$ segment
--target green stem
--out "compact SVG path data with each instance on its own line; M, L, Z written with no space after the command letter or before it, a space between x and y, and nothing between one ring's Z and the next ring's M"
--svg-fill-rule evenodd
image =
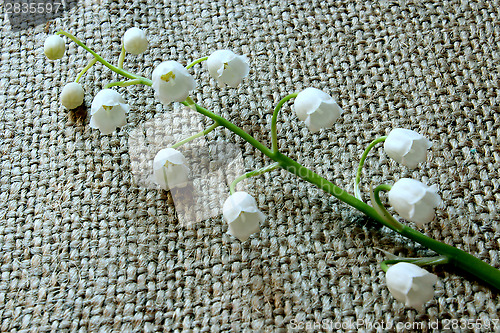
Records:
M277 120L278 114L284 103L291 99L296 97L299 93L293 93L288 95L282 99L280 101L275 108L272 118L271 125L271 130L272 148L273 152L278 152L277 133Z
M196 104L189 96L182 104L186 105L199 113L210 118L216 122L220 125L228 129L249 143L264 154L269 157L273 155L273 154L269 148L265 146L257 140L237 126L232 123L224 118L215 114L208 110Z
M123 42L122 45L121 51L118 62L118 67L119 69L123 69L124 60L125 60L126 51Z
M352 206L376 221L394 230L394 226L388 223L385 217L381 216L374 208L344 191L329 181L290 158L278 152L273 152L250 135L234 124L198 105L188 98L183 104L212 119L228 129L252 145L274 161L278 162L281 167L316 186L346 203ZM452 246L442 243L424 235L417 231L404 225L400 230L395 230L400 234L416 242L421 244L442 255L449 257L451 263L460 268L471 273L500 290L500 270L493 267L469 254Z
M359 185L361 178L362 169L365 161L371 149L377 144L386 140L387 136L383 136L376 139L370 143L363 153L361 157L360 162L358 167L354 185L354 193L356 197L360 200L362 200L361 194L360 190Z
M449 263L449 258L446 256L435 256L437 257L414 258L408 258L396 259L386 260L380 263L381 268L386 273L388 269L390 264L396 264L402 262L406 262L414 264L421 267L423 266L432 265L436 265L445 264Z
M204 130L199 132L194 135L183 140L171 146L171 148L177 148L184 144L202 136L206 135L212 131L220 125L216 122L215 123L211 125L211 126Z
M113 82L106 84L104 88L107 89L114 86L124 87L134 85L143 84L148 85L146 84L148 83L141 79L133 79L135 80L131 80L123 81Z
M405 226L395 219L385 208L383 204L380 199L379 192L382 191L388 191L391 189L391 185L383 184L376 187L375 190L371 190L371 198L373 206L380 216L384 218L391 229L399 233L403 228Z
M97 61L96 57L95 59L94 57L86 66L87 67L83 68L81 72L80 72L75 80L75 83L78 83L82 77Z
M279 163L275 162L275 163L259 169L246 173L236 178L230 185L230 193L234 195L236 185L241 181L248 178L261 175L265 173L269 172L279 167Z
M140 79L144 81L144 84L151 86L152 85L152 81L146 78L129 72L118 67L114 66L104 59L99 55L88 47L78 39L76 37L65 31L61 30L56 33L57 34L66 36L78 45L94 56L98 61L111 70L121 75L130 79Z
M203 57L196 60L191 63L187 66L186 65L186 69L189 69L199 63L208 59L208 56L204 57Z

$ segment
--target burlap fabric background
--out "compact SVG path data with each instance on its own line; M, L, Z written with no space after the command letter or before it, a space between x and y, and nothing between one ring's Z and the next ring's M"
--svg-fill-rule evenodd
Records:
M395 164L378 149L371 154L363 177L364 192L372 181L391 183L402 177L412 177L438 186L444 202L435 221L422 229L427 235L466 250L500 269L499 216L500 189L499 118L500 8L498 1L407 1L337 2L223 1L189 2L157 1L123 2L87 0L70 3L61 16L47 21L14 25L3 15L0 33L2 48L0 107L1 190L0 199L0 330L13 332L210 331L331 331L343 324L346 331L375 331L371 325L407 325L439 322L441 328L451 319L491 326L477 331L492 331L500 309L498 292L454 269L445 267L434 270L439 277L434 298L421 314L395 301L386 288L384 274L377 264L387 256L380 249L404 256L430 255L428 251L378 226L350 207L280 169L244 183L267 217L260 233L243 243L226 234L227 228L215 206L214 216L194 223L179 223L171 193L141 186L134 175L129 137L142 125L165 114L181 114L188 111L156 102L150 87L118 88L131 106L127 126L106 137L89 127L86 111L96 93L117 76L98 63L83 79L86 106L68 113L57 100L64 84L73 80L90 56L69 42L66 56L60 61L48 61L42 53L44 37L62 28L76 35L109 60L117 61L122 33L133 25L147 30L151 48L142 56L127 56L126 68L147 76L162 60L175 59L184 64L223 47L248 56L252 72L240 87L219 89L207 73L205 64L193 68L199 86L192 95L199 103L224 116L268 145L272 108L283 96L312 85L336 97L345 112L333 129L311 134L286 105L279 121L282 151L352 192L352 180L361 152L371 140L398 126L418 130L434 142L428 162L413 171ZM240 139L219 128L202 141L206 145L235 145L242 162L240 174L270 162ZM174 128L203 128L211 123L199 116L184 116ZM174 135L165 130L165 139Z

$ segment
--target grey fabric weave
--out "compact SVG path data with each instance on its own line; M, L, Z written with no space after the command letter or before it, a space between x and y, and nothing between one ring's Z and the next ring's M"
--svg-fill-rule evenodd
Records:
M433 253L377 225L352 208L281 169L242 183L267 217L260 233L243 243L228 235L217 200L228 194L227 183L237 175L269 164L268 158L226 130L217 129L199 142L186 146L201 162L192 164L196 175L224 169L218 181L201 183L216 194L209 209L186 223L180 220L172 194L139 182L141 165L149 163L153 142L145 153L130 153L148 138L145 124L170 117L164 132L155 133L155 140L171 143L212 124L208 120L178 106L164 106L155 100L151 87L136 86L117 89L131 105L127 126L106 137L89 127L86 113L95 94L107 83L119 78L99 63L81 79L86 93L84 107L67 112L58 101L63 84L72 81L91 57L69 42L64 59L49 62L42 53L45 36L62 28L75 35L112 63L118 60L122 33L132 25L146 30L151 46L142 56L127 55L125 68L150 78L153 68L163 60L179 60L183 65L223 47L248 56L252 72L238 88L219 88L202 63L192 68L198 84L192 98L233 122L269 146L272 108L282 97L310 86L321 89L333 96L345 112L332 129L313 134L296 118L288 102L279 117L279 144L283 152L352 193L353 179L361 153L369 142L396 127L415 129L433 142L428 162L411 171L388 159L380 147L370 154L363 175L362 190L367 201L369 184L391 183L404 176L437 185L444 202L435 220L420 230L427 235L467 251L500 269L499 215L500 193L499 111L500 15L498 1L293 1L134 1L70 1L66 10L49 20L26 18L23 24L2 15L0 34L2 49L0 73L0 332L31 332L276 331L336 331L339 326L347 331L381 331L389 323L403 331L432 330L431 323L462 332L453 322L483 331L499 331L499 292L450 267L439 267L432 272L439 276L434 299L426 304L423 314L405 307L390 296L379 262L388 258L383 251L412 258ZM218 147L231 147L229 155L217 155ZM230 172L225 161L238 161ZM139 141L130 141L133 134L143 134Z

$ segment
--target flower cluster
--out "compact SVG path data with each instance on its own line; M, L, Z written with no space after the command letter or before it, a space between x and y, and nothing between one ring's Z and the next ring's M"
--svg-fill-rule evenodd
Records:
M186 66L174 60L163 61L155 67L149 79L123 70L123 63L126 53L137 55L146 51L149 45L145 32L137 28L131 28L124 33L122 40L122 50L117 66L111 65L70 34L63 32L57 33L68 37L96 57L82 71L74 82L67 83L61 90L60 101L66 109L73 109L83 104L85 92L79 80L97 60L130 80L109 83L93 97L89 112L91 128L98 129L103 135L109 135L127 123L127 117L130 107L119 92L110 88L117 86L123 87L135 84L145 84L152 87L156 98L163 104L179 102L192 107L216 122L207 129L170 147L159 150L154 158L152 174L159 187L164 190L186 187L189 183L189 173L188 160L176 147L206 134L218 126L224 126L256 147L276 163L236 178L230 186L230 194L223 204L222 215L227 224L227 232L241 241L246 241L253 234L259 232L261 224L265 221L265 215L259 210L256 199L248 193L235 190L236 183L244 179L262 174L281 167L314 184L325 179L280 153L278 148L276 128L277 115L284 102L294 97L293 110L298 119L313 133L332 128L344 111L328 93L313 87L309 87L297 93L291 94L281 100L274 111L271 126L272 150L265 146L236 126L223 118L195 105L190 95L196 88L196 81L189 71L192 66L206 60L209 74L220 88L228 87L237 88L250 72L248 58L228 50L217 50L207 57L201 58ZM464 267L473 267L466 254L457 249L450 251L445 245L416 232L392 217L381 202L377 192L388 189L388 203L401 217L421 227L435 218L435 210L442 202L435 185L429 186L415 179L403 178L396 181L393 186L381 185L371 192L372 208L362 200L358 185L362 167L367 154L374 145L383 141L385 153L393 160L411 169L426 161L428 149L433 145L422 135L412 130L395 128L386 136L373 141L362 156L355 183L355 197L337 190L336 186L329 181L330 189L323 189L397 232L428 246L443 256L419 259L398 259L385 261L381 265L386 274L387 286L392 295L407 306L419 309L433 297L433 287L437 280L436 276L419 267L445 263L452 258ZM47 38L44 44L44 54L51 60L61 59L65 52L65 42L58 34ZM486 268L480 277L486 281L496 280L500 286L500 272L494 272ZM496 278L483 277L491 273L498 274Z
M441 203L441 199L437 192L436 185L428 186L414 179L402 178L395 183L389 192L389 202L396 212L409 221L415 222L418 226L422 226L434 218L434 209ZM432 145L428 139L418 133L408 129L396 128L391 131L384 142L384 149L387 155L396 161L410 168L414 168L420 163L424 162L427 158L427 151Z

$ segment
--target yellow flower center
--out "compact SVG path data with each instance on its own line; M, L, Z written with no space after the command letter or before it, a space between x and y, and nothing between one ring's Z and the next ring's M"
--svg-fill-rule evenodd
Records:
M114 106L110 106L104 105L102 106L104 110L109 111L111 111L113 107Z
M172 79L173 81L175 78L175 74L171 71L161 76L161 78L163 81L168 82Z

